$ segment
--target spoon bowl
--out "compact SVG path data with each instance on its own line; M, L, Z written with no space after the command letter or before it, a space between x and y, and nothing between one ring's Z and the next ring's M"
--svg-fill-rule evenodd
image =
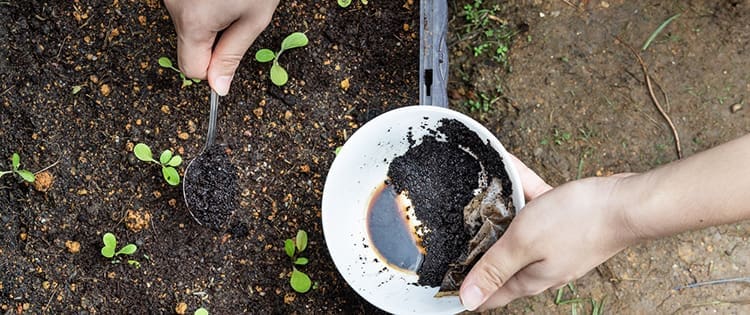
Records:
M218 94L211 88L210 101L210 106L209 123L205 145L197 157L193 158L188 165L183 176L183 197L186 205L191 216L199 225L203 225L203 222L197 218L193 211L196 205L191 205L187 190L189 174L191 173L191 168L196 160L197 160L214 144L216 136L216 129L218 112L219 98Z

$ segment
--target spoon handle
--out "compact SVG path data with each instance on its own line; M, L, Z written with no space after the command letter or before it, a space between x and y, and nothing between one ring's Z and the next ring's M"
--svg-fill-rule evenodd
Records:
M211 88L210 101L210 110L209 123L206 142L206 150L213 145L215 140L216 134L216 126L217 122L218 110L219 97L217 93Z

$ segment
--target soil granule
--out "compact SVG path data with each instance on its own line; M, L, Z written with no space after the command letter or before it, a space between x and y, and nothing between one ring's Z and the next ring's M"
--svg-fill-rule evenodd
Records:
M215 145L206 150L191 163L184 179L185 198L193 217L201 224L218 231L225 227L237 204L238 184L237 168L230 161L223 147Z
M488 179L497 178L501 181L504 193L509 201L512 192L511 184L506 174L501 156L487 143L483 142L479 136L457 120L443 119L440 126L423 137L418 146L410 133L407 138L411 146L405 154L396 158L390 163L388 176L398 192L406 191L414 206L415 214L423 225L416 229L424 231L421 243L426 253L424 261L417 272L419 285L439 287L452 262L456 261L462 254L468 251L468 241L472 238L464 224L463 209L473 198L477 190L486 185Z

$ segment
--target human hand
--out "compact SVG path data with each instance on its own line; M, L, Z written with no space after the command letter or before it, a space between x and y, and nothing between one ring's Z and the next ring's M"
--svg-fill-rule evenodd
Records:
M520 171L526 197L530 201L513 221L505 233L477 263L463 281L460 294L463 305L471 310L485 310L505 305L518 298L538 294L550 288L556 288L580 277L590 270L637 240L637 235L629 226L624 214L625 206L613 197L618 189L619 181L633 174L621 174L609 177L591 178L571 182L553 189L519 161L515 160L517 167Z
M179 66L182 72L189 78L208 79L208 83L219 95L223 96L227 94L234 74L244 54L257 37L270 22L279 0L165 0L165 4L174 22L178 39L177 45ZM217 34L223 32L214 47Z

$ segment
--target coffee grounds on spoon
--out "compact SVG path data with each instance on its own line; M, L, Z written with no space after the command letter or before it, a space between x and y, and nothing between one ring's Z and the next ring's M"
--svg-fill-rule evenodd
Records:
M185 197L191 213L195 219L203 225L218 231L223 230L237 206L237 196L239 189L237 184L238 178L237 169L230 161L223 147L218 144L208 148L192 162L187 173L184 181Z

